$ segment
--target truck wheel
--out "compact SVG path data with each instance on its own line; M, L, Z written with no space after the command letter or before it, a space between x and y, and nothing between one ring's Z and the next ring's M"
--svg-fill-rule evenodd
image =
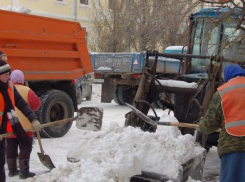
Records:
M125 97L125 91L123 87L121 86L119 86L118 91L118 99L121 104L121 105L125 105L126 100Z
M117 86L115 86L113 92L113 98L116 104L117 102L118 105L122 105L122 104L119 99L118 91L119 87Z
M78 105L82 103L82 89L79 87L76 91L77 103Z
M44 93L40 96L40 99L42 104L38 111L36 112L40 122L41 124L47 123L72 117L74 116L74 108L73 103L70 97L65 92L57 90L51 90ZM54 138L63 136L68 132L72 125L72 122L67 122L69 123L55 125L55 126L43 128L40 132L41 135L49 138L54 137Z
M92 97L92 86L90 86L90 91L89 96L86 97L87 102L88 101L91 101Z
M135 96L137 91L137 88L130 87L126 87L120 86L118 90L118 98L121 104L124 105L126 104L124 103L128 103L132 105L134 101Z

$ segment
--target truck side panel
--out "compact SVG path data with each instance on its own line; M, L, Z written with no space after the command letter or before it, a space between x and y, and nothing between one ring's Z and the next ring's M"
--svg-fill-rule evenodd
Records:
M19 69L24 72L26 80L30 81L45 80L70 80L92 72L92 68L86 44L85 35L86 31L82 29L79 23L38 16L31 15L12 12L0 10L0 49L7 54L9 63L13 69Z

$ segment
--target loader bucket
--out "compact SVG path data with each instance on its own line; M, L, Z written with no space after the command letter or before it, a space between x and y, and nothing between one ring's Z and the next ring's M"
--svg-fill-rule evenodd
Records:
M172 179L172 178L165 175L149 172L144 171L143 170L141 175L137 175L133 176L130 180L130 182L166 182L170 180L174 181L175 182L186 182L189 176L193 179L202 181L202 176L204 165L204 164L206 157L206 150L204 150L198 154L194 157L189 160L183 164L182 165L182 170L180 171L177 179Z

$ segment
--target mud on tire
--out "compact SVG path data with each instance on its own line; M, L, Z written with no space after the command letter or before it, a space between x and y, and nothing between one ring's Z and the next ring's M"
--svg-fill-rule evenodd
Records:
M36 111L36 113L41 124L47 123L63 119L74 116L74 108L73 103L69 95L62 91L56 90L51 90L44 93L40 96L41 104L42 104L38 111ZM72 122L68 122L70 123L61 124L50 127L43 128L40 132L41 136L50 138L52 137L56 138L57 137L61 137L63 136L68 132L72 125Z

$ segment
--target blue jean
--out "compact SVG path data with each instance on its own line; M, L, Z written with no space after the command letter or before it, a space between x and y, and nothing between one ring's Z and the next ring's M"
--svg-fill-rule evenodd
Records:
M235 153L224 154L222 155L221 160L221 165L220 178L220 182L244 182L245 180L245 152L233 152Z

